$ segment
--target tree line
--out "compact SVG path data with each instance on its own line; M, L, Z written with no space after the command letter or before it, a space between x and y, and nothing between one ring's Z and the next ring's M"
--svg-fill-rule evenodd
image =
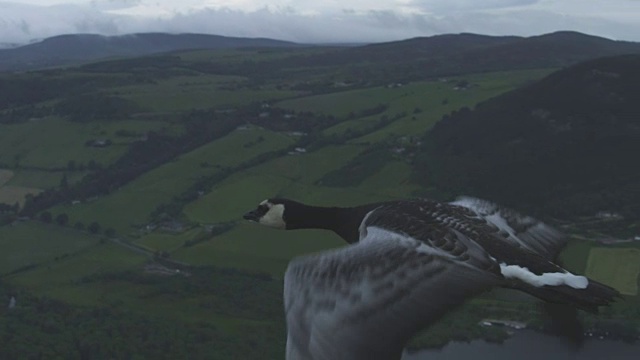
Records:
M128 273L114 274L82 280L88 282L126 281L157 289L145 295L160 298L168 296L193 305L193 297L200 299L195 304L205 314L217 313L238 318L261 320L259 326L248 322L233 333L219 329L214 322L203 317L203 321L186 321L174 316L151 315L129 310L115 302L99 306L75 306L41 296L35 296L23 289L14 288L0 281L0 358L5 359L183 359L228 359L237 358L247 359L282 358L284 349L284 328L280 300L281 285L267 277L230 270L202 268L193 270L191 278L176 276L172 277ZM11 298L16 300L13 308L8 307Z
M185 125L185 131L182 135L173 136L154 132L149 132L146 139L132 143L124 154L115 162L108 166L101 168L87 175L79 182L69 186L46 190L39 194L32 197L28 197L20 214L24 216L31 216L54 205L65 201L84 200L95 196L107 194L129 182L144 173L163 164L181 154L194 149L229 133L242 123L242 117L221 115L212 110L196 110L184 115L182 120Z

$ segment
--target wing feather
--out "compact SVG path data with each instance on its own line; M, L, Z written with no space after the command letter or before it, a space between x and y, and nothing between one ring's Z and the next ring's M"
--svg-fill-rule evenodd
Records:
M365 241L340 249L294 259L290 264L285 275L284 301L288 331L287 360L376 360L399 359L406 343L413 334L471 296L498 283L501 279L495 274L434 252L420 251L421 242L403 240L380 232L370 234Z
M496 229L503 239L514 246L527 249L536 253L548 260L553 260L564 246L566 245L567 239L561 232L550 226L532 217L522 215L510 209L502 207L488 201L470 197L461 197L451 204L463 207L472 211L478 218L483 220Z

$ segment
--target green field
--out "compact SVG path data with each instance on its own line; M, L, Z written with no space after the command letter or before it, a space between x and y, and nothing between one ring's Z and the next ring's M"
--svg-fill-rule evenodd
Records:
M265 198L281 196L324 204L339 203L344 205L367 201L385 195L375 195L375 189L369 190L346 188L342 189L324 187L316 183L323 175L344 165L363 149L359 146L349 145L345 146L328 146L313 152L297 155L290 155L273 160L236 174L214 187L211 192L186 206L184 210L190 220L203 223L211 223L238 220L247 209L256 205Z
M28 187L42 189L52 188L60 185L62 179L65 175L69 184L75 183L81 180L84 176L88 174L88 170L80 171L79 170L73 171L63 171L65 170L58 171L31 169L24 169L23 168L14 170L14 176L6 185Z
M344 118L351 114L355 114L356 118L344 121L323 131L327 135L337 135L349 132L370 132L351 141L351 143L361 143L378 142L405 136L416 136L422 134L445 115L464 106L471 107L478 103L548 74L550 69L502 72L428 81L413 82L399 87L378 87L343 91L327 94L303 97L281 101L277 106L296 111L308 111L329 114ZM400 118L382 129L372 132L366 131L381 117ZM357 117L357 113L379 105L387 105L387 110L374 116ZM471 84L467 89L456 89L456 84L463 79Z
M288 146L292 140L284 135L258 128L252 128L247 130L238 130L221 139L217 140L184 155L137 178L110 196L102 197L86 203L73 205L69 204L61 205L53 209L54 213L67 213L72 221L81 221L87 224L96 220L104 227L112 227L119 233L125 235L148 222L150 213L159 205L170 201L201 177L214 174L221 171L222 167L235 165L262 153ZM248 147L241 146L254 141L255 145ZM255 142L259 138L263 138L262 142Z
M41 192L41 190L36 188L32 188L15 186L7 185L0 187L0 203L3 203L12 205L17 203L21 206L24 205L25 199L27 195L35 195Z
M87 234L66 228L62 228L52 225L48 225L37 222L23 222L12 226L6 226L0 227L0 274L4 274L32 265L48 262L65 255L70 255L98 244L98 239Z
M125 130L143 133L150 130L157 130L164 126L163 123L135 120L103 122L77 123L55 118L45 118L37 121L8 125L0 124L0 164L15 165L48 169L55 168L67 168L69 161L75 161L77 165L86 164L91 160L104 165L110 164L125 152L129 143L138 139L116 137L115 133L119 130ZM105 148L98 148L85 146L85 142L93 139L109 139L113 140L113 145Z
M289 181L277 176L248 174L243 176L233 177L215 187L212 192L190 204L183 210L190 220L201 223L214 223L230 221L237 221L241 219L242 214L256 206L264 199L272 197L286 197L319 205L337 205L348 206L366 202L391 199L395 197L408 197L414 188L410 186L406 186L403 194L401 188L389 189L387 195L384 188L379 191L356 188L334 188Z
M339 135L351 132L369 132L376 123L383 115L375 115L369 116L356 118L351 120L346 120L339 123L324 130L323 134L331 136L334 135Z
M321 179L323 175L342 166L365 149L363 146L355 145L328 145L316 151L311 151L304 154L292 155L281 157L257 166L249 171L249 173L257 173L270 176L275 176L294 181L308 184L312 184Z
M160 112L173 112L216 107L232 107L245 104L248 98L256 102L290 97L298 94L291 91L279 90L271 86L256 88L242 88L246 78L234 76L195 74L192 76L186 76L174 77L151 84L126 86L112 89L112 94L134 101L147 111ZM229 88L240 87L237 91Z
M471 108L478 103L510 90L528 81L539 78L542 74L546 74L549 70L532 70L530 71L505 72L449 79L449 82L434 82L409 84L404 95L390 101L390 107L387 113L390 117L404 110L406 115L382 129L353 140L350 142L377 142L396 137L423 134L445 115L464 106ZM455 90L455 84L463 79L473 84L467 89L461 90ZM420 113L411 113L415 109L420 109Z
M309 48L249 48L231 49L209 50L199 50L182 52L178 55L182 60L192 62L238 63L245 61L249 58L253 61L258 62L276 60L286 58L295 55L310 55L327 51L326 47L317 48L311 47Z
M638 284L640 272L640 249L634 248L593 248L589 255L586 271L586 275L593 279L607 284L613 287L625 295L629 295L634 296L638 294Z
M112 293L114 288L85 287L81 281L88 276L118 272L141 268L143 264L148 258L113 244L108 243L100 244L93 238L93 243L81 253L57 259L52 258L47 263L27 272L20 273L9 278L11 283L23 286L40 293L77 304L88 305L107 305L111 300L123 295ZM129 286L129 295L136 294L135 286Z
M0 169L0 203L12 205L18 203L22 204L24 200L26 194L37 194L40 190L38 189L22 187L19 187L8 185L14 177L14 172L10 170Z
M11 180L13 178L14 174L14 172L10 170L0 169L0 187L1 187Z
M340 117L345 117L351 112L356 112L371 108L381 104L386 104L404 96L408 93L404 88L395 88L391 89L384 87L375 87L355 90L339 91L338 92L324 95L308 96L290 100L285 100L277 103L276 105L283 108L298 111L308 111L333 115ZM421 85L411 85L412 89Z
M243 223L241 215L267 197L282 196L320 205L352 205L375 201L410 197L421 188L411 180L411 165L404 159L396 158L383 164L356 187L332 187L321 184L325 175L343 168L368 148L368 143L386 140L395 141L406 135L419 137L443 115L463 106L472 107L478 102L546 74L549 69L476 75L432 81L419 81L392 88L381 86L310 96L276 88L276 84L293 80L300 81L302 73L290 72L291 78L247 87L250 79L242 76L204 75L194 71L158 79L154 82L107 88L107 93L133 100L144 109L159 114L201 108L236 106L263 100L297 97L274 104L284 109L330 114L342 117L383 104L388 107L383 113L342 122L323 131L324 135L339 135L351 130L364 134L345 145L329 145L304 153L279 157L233 174L183 209L186 220L198 224L238 222L232 230L192 246L184 247L185 242L202 233L200 227L176 235L157 231L141 235L136 230L148 223L150 213L160 204L169 202L199 179L238 165L256 156L292 145L296 139L284 134L256 127L239 130L183 155L137 178L111 194L79 204L61 204L52 209L53 216L62 213L69 214L70 224L98 222L102 228L114 228L118 234L147 249L168 252L176 259L199 265L212 265L268 272L279 276L292 256L342 245L335 235L318 232L288 232L268 231ZM114 133L120 129L141 133L151 130L181 131L174 124L136 120L81 124L50 118L6 128L8 132L0 132L10 142L1 141L0 162L38 167L65 167L71 159L82 164L91 159L108 165L125 151L131 138L117 138ZM232 50L223 52L197 51L180 54L184 61L234 63L246 58L248 53L255 55L254 61L269 61L291 55L289 50L269 52ZM17 169L9 185L48 188L59 184L63 173L31 169ZM71 275L68 270L82 263L95 261L102 250L97 249L56 264L50 271L60 272L61 280L67 281ZM89 138L113 138L115 145L105 149L88 148L83 144ZM372 123L382 116L395 117L394 122L372 133ZM321 80L334 70L313 70L303 76L307 79ZM36 285L39 269L19 276L24 284ZM454 90L455 84L464 78L473 85L466 90ZM70 182L77 181L84 173L71 171L67 176ZM114 271L127 267L117 264L103 267ZM33 136L34 129L43 129L47 135ZM68 287L69 293L83 292L77 287ZM131 264L140 262L139 255L133 254ZM51 290L62 298L66 290ZM117 250L111 249L105 256L109 258ZM89 274L97 271L89 266ZM307 49L304 54L316 51Z
M359 189L364 190L374 191L382 195L394 198L403 198L410 197L421 188L412 181L411 176L411 167L408 163L400 161L389 161L379 171L366 179L358 186Z
M570 239L569 241L558 257L559 262L567 269L572 272L577 273L584 274L587 267L587 262L591 251L595 246L594 242L574 239Z
M180 249L172 254L173 258L198 265L207 265L214 264L220 266L267 272L279 278L283 275L287 265L291 258L295 256L345 245L343 241L336 235L325 231L317 230L284 231L273 229L265 229L253 224L242 223L233 230L222 235L214 237L208 241L192 247Z
M172 252L181 248L184 244L187 241L194 238L199 233L203 231L199 228L195 228L176 235L177 234L163 233L158 231L146 234L135 240L135 244L152 250Z
M247 206L253 206L264 199L280 192L283 188L288 186L290 182L284 181L279 177L272 177L252 175L246 175L242 176L234 176L223 182L215 186L211 192L186 206L184 212L190 220L201 223L212 223L239 220Z

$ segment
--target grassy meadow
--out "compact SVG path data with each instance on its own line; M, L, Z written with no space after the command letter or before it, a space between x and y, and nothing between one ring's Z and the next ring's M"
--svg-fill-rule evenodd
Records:
M175 259L197 265L212 265L255 271L266 272L277 278L282 278L287 265L290 259L295 256L319 251L343 245L342 239L333 234L314 230L285 232L272 229L263 229L253 224L240 224L231 231L211 238L207 241L191 247L179 249L171 254Z
M110 196L98 198L82 204L66 204L53 208L52 213L67 213L73 222L80 221L86 224L94 221L98 221L105 226L111 227L122 234L127 234L149 222L149 215L157 206L170 200L201 177L214 174L223 168L240 163L262 152L272 151L287 146L291 143L291 139L283 135L258 128L252 128L245 130L237 130L227 136L181 156L172 161L149 172L129 183ZM242 147L246 143L255 142L259 137L264 140L249 147Z
M33 195L38 194L41 190L37 188L33 188L24 186L16 186L10 185L11 181L15 178L15 174L13 171L9 170L0 169L0 203L8 204L12 205L18 203L21 207L24 202L27 195Z
M635 296L638 295L638 284L640 272L640 249L636 248L595 248L591 250L587 263L586 275L594 279L606 283L613 287L625 295Z
M327 145L312 151L277 157L230 175L194 201L183 206L184 220L196 225L196 229L177 234L158 232L142 233L138 231L148 223L150 214L156 207L171 200L199 179L239 165L257 156L293 145L296 139L286 133L252 126L237 130L226 136L180 156L169 162L142 175L111 194L80 203L58 205L51 209L53 216L63 213L69 215L69 224L99 222L102 228L113 228L119 236L151 251L165 251L178 260L198 265L210 265L267 272L276 275L283 270L291 257L310 251L317 251L341 244L334 236L320 233L286 233L261 230L241 222L241 215L266 197L283 196L321 205L353 205L365 202L411 197L422 189L411 181L411 164L402 158L393 158L379 165L374 172L354 186L325 186L322 181L326 175L344 168L367 149L368 144L411 136L419 137L443 115L464 106L471 107L483 100L543 76L552 70L542 69L472 75L414 82L398 87L381 86L309 96L285 91L274 92L270 84L251 89L244 87L248 80L239 76L189 74L162 78L153 83L108 88L108 92L134 101L151 113L178 112L186 109L216 107L223 109L248 101L287 98L273 105L283 109L333 115L346 120L323 130L326 135L344 134L348 129L360 131L364 134L343 145ZM137 133L174 127L170 122L134 120L79 124L53 118L12 128L10 137L22 140L22 147L3 153L3 161L16 160L34 167L66 166L69 160L84 162L92 159L108 163L114 161L133 139L125 138L114 146L103 149L86 148L83 143L89 138L104 137L118 139L114 132L123 129ZM57 185L63 173L38 170L17 169L12 185L38 185L45 188ZM201 232L197 226L227 222L236 224L231 230L189 247L183 244ZM189 61L220 59L232 63L245 53L233 51L223 54L195 51L180 56ZM378 104L386 104L386 110L379 115L347 118ZM397 117L388 125L373 132L370 124L382 116ZM61 134L57 136L29 137L36 127ZM457 84L464 80L470 85L464 89L456 89ZM283 56L284 53L264 54L265 58ZM73 182L75 173L70 172L69 179Z
M37 121L8 125L0 124L0 164L17 165L22 167L46 169L54 169L67 168L69 161L74 161L78 164L86 164L92 160L103 165L107 165L119 158L134 139L118 137L114 134L122 129L143 134L151 130L158 130L164 125L158 122L131 120L94 123L77 123L58 118L44 118ZM91 139L112 139L113 145L105 148L89 147L84 144Z
M41 192L41 190L37 188L33 188L18 186L4 185L6 186L0 187L0 203L13 204L17 203L21 206L23 206L26 198L29 195L35 195Z
M14 172L10 170L0 169L0 188L12 179L14 175Z
M144 109L151 112L176 112L194 109L204 109L213 107L224 108L234 107L246 103L247 99L254 101L267 101L294 96L298 93L289 91L279 90L272 86L261 88L244 88L245 78L235 76L209 75L204 76L196 73L191 76L183 76L164 79L151 84L125 86L111 89L111 93L133 101L138 104ZM238 86L242 90L233 90Z
M28 169L22 168L14 170L14 175L6 185L29 187L40 189L49 189L60 185L63 177L67 178L68 183L72 184L79 181L88 174L88 170L64 171L55 171L43 169Z
M309 111L342 117L346 117L351 113L357 113L380 104L387 105L387 109L381 114L344 121L323 131L326 134L341 134L349 130L356 131L368 129L372 120L385 116L392 117L400 115L399 119L383 129L365 135L351 141L355 143L362 142L377 142L400 136L420 135L427 130L444 115L463 107L472 107L477 103L546 75L552 71L547 69L496 73L437 79L429 81L414 82L399 86L382 86L371 88L342 91L334 93L304 97L278 102L279 107L296 111ZM457 85L462 81L468 82L470 86L460 89Z
M0 274L5 274L25 268L56 260L61 257L72 257L78 253L96 245L98 241L95 237L69 229L60 229L56 226L38 223L23 222L12 226L0 227L0 260Z

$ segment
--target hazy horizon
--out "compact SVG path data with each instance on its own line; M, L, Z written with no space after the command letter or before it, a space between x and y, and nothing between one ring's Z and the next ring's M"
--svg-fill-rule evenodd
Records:
M184 0L179 4L166 0L36 0L0 1L0 44L23 44L58 35L85 33L105 35L118 35L153 32L180 33L197 33L239 37L262 37L304 43L366 43L391 41L423 36L456 33L473 33L497 36L508 35L531 36L560 31L575 31L616 40L640 41L640 0L480 0L384 0L373 3L361 0L325 1L321 2L304 0L277 0L266 2L255 0Z

